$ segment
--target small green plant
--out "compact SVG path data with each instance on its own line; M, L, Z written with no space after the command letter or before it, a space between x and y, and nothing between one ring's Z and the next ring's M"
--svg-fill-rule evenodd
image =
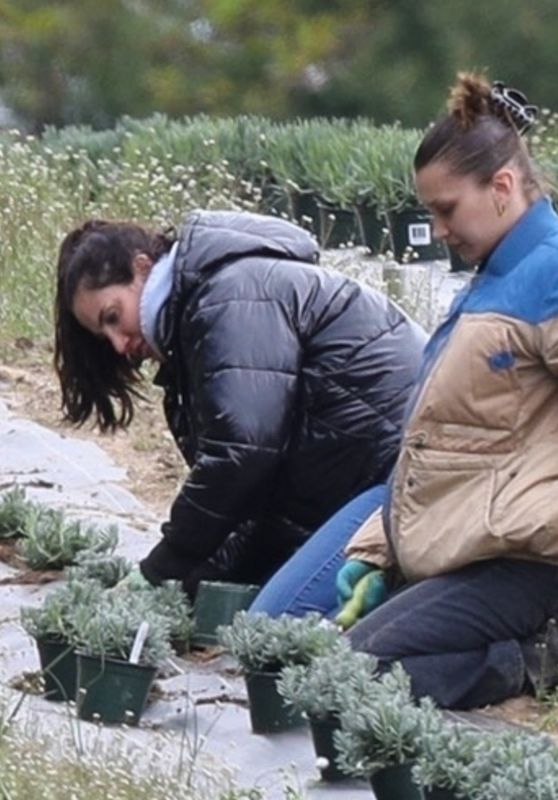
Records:
M335 732L334 739L338 752L337 765L345 774L366 778L386 767L408 763L417 753L420 715L435 713L430 706L419 708L412 699L410 679L399 663L395 664L391 671L375 682L365 696L356 697L348 690L345 697L345 710L340 714L341 730Z
M338 716L346 706L347 694L353 692L357 698L365 696L372 689L371 685L377 678L377 659L367 654L352 651L348 642L342 639L338 646L329 653L314 657L308 665L296 664L284 667L277 685L279 694L296 710L305 714L311 719L325 719L332 716Z
M21 608L20 618L23 627L29 635L36 639L54 639L74 644L77 634L75 616L79 609L84 608L90 612L100 602L103 591L101 585L93 581L71 580L50 592L40 608L26 607Z
M82 580L97 580L104 588L109 589L117 585L122 579L128 575L132 568L132 563L123 556L103 553L97 553L87 550L76 553L75 560L76 565L65 569L69 579Z
M170 635L169 622L145 602L138 602L138 593L117 593L105 592L95 606L82 605L74 610L73 621L75 628L74 644L79 651L92 656L128 661L137 632L142 622L147 622L149 626L147 637L138 662L143 665L158 666L173 654L169 643Z
M530 784L535 775L537 764L539 773L552 774L558 779L558 771L555 766L549 771L548 759L555 761L557 753L549 740L541 736L521 731L493 732L450 723L438 712L420 720L417 752L413 769L413 778L420 786L446 790L454 793L456 797L474 800L497 800L504 797L508 800L524 800L528 797L539 798L538 794L530 795Z
M504 766L496 770L476 796L473 795L474 800L515 800L554 800L558 795L558 779L557 754L555 750L538 753L532 756L525 756L521 762L509 762Z
M0 538L10 538L22 536L25 532L26 520L30 510L35 507L33 503L26 499L25 489L16 485L14 488L2 494L0 501Z
M245 670L259 670L276 671L289 664L308 664L314 657L331 651L340 645L341 636L337 628L317 613L312 613L300 618L284 615L274 619L263 613L251 614L245 611L239 611L235 616L231 626L220 626L217 630L218 640L239 662Z
M146 608L146 612L159 615L165 620L168 627L171 644L181 648L186 648L194 630L193 609L179 581L165 581L162 585L146 591L137 592L135 596L140 606Z
M86 550L91 553L104 553L113 551L118 541L118 531L116 525L111 525L106 529L101 529L94 525L85 526L78 520L69 521L63 510L54 509L38 505L30 509L26 515L24 537L19 543L18 550L29 566L33 569L61 569L65 566L74 564L78 553Z

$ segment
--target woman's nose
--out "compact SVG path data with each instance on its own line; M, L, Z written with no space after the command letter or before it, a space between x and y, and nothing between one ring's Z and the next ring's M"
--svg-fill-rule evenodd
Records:
M435 239L445 240L447 237L449 232L447 226L434 214L432 221L432 232Z
M114 350L118 353L124 355L128 352L130 337L123 333L117 331L113 331L108 334L108 337Z

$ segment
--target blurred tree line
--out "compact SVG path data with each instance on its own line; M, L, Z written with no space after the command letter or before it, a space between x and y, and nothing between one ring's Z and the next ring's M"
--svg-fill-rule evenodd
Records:
M496 0L482 4L464 0L251 0L56 0L0 0L0 96L30 131L39 132L47 125L89 124L96 128L110 127L123 114L142 118L160 110L173 117L203 112L222 115L243 113L264 115L276 119L298 116L368 116L378 123L400 120L407 125L423 125L441 111L446 92L458 69L488 68L489 75L521 88L538 104L558 109L558 49L555 42L558 17L557 0Z

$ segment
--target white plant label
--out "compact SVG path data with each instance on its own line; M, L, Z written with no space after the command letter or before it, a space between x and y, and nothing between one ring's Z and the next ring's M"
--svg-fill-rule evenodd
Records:
M429 223L424 223L420 224L413 224L408 226L408 240L410 245L415 246L421 246L430 245L432 241L431 232L431 227Z
M144 620L141 623L136 634L131 650L129 658L129 663L135 664L139 663L139 659L149 631L149 623Z

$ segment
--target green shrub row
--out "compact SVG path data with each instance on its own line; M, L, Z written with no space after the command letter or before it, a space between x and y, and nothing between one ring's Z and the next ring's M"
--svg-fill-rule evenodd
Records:
M412 174L412 156L424 131L404 128L398 124L377 126L369 119L311 119L280 123L259 117L214 118L199 116L177 120L158 114L142 121L124 117L112 130L96 131L85 126L49 129L39 138L24 136L16 131L0 133L0 286L0 345L10 338L50 335L53 327L51 315L55 265L60 240L69 229L89 216L132 219L160 227L177 226L186 211L196 207L251 210L284 215L305 224L308 212L299 201L318 195L323 203L345 208L377 206L382 212L416 203ZM553 180L558 174L558 124L556 115L546 113L532 135L533 150L542 169ZM318 232L317 220L312 220L314 232Z

